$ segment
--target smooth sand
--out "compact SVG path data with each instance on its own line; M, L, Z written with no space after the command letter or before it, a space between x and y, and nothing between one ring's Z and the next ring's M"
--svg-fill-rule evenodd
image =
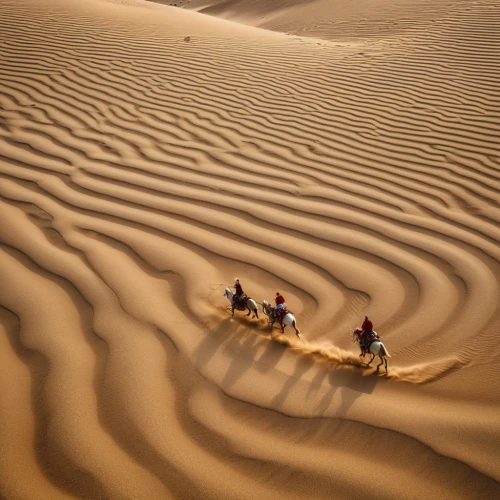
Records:
M500 498L500 209L500 2L496 0L191 1L151 3L139 0L0 0L0 497L10 499L108 498L113 499L489 499ZM258 320L228 315L223 289L237 277L253 299L272 301L277 290L285 296L303 335L271 333L261 312ZM368 314L391 354L388 374L361 367L350 333Z

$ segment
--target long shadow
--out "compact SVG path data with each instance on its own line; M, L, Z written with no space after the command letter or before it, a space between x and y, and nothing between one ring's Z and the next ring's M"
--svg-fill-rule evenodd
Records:
M280 360L286 347L270 341L261 335L256 334L255 330L260 328L257 322L248 322L246 318L229 317L221 321L217 327L207 334L193 352L194 359L196 366L205 366L220 350L233 359L221 383L222 387L226 389L234 384L252 364L257 363L257 368L261 373L265 373ZM257 360L257 352L262 346L264 341L268 344L263 354Z
M276 342L271 339L268 344L263 354L256 360L259 364L257 367L260 373L267 373L271 368L275 367L285 352L288 346Z
M322 416L325 411L326 411L330 404L334 396L338 389L338 387L330 387L330 388L321 399L315 409L315 412L321 414Z
M329 379L332 386L344 387L352 390L358 393L371 394L378 382L379 378L376 374L363 376L356 372L343 369L333 369L329 375Z
M362 376L358 373L340 369L336 369L331 371L329 378L331 386L341 390L341 405L337 412L341 415L345 415L346 413L357 399L364 394L368 395L372 393L379 380L377 375Z
M226 389L234 385L237 381L255 362L255 357L258 349L261 344L258 336L251 334L247 334L247 338L242 341L240 336L234 338L225 345L225 350L233 355L233 360L228 369L221 384L222 388Z
M327 376L328 375L328 371L325 367L325 369L319 370L317 374L312 379L305 397L306 400L309 400L313 395L315 393L320 389L324 380Z
M303 374L307 372L313 365L314 361L313 357L306 355L302 355L297 361L293 374L289 376L287 380L283 386L278 394L274 397L272 402L273 406L280 407L284 402L291 388L299 381Z
M230 317L221 321L218 327L205 336L193 353L196 365L197 366L204 366L210 361L218 350L226 343L227 339L233 337L235 334L235 326Z

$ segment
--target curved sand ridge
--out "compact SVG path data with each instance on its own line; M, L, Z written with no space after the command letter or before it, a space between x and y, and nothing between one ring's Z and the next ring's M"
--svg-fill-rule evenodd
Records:
M401 4L406 30L385 36L366 20L359 32L324 24L327 42L259 30L186 11L138 1L41 2L1 0L0 154L2 371L0 494L7 498L311 498L361 498L494 498L500 494L498 404L499 194L499 39L497 2L443 2L436 13L430 2ZM270 334L265 319L229 318L222 291L237 275L252 298L271 300L277 290L284 294L304 336ZM392 355L387 377L361 367L349 332L368 314ZM295 32L309 28L300 6L285 13ZM391 5L378 2L380 19Z

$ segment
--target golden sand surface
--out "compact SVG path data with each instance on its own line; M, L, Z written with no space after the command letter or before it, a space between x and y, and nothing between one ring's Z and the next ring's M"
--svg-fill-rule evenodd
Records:
M500 499L500 2L496 0L267 0L148 2L141 0L0 0L0 498L10 499L121 499ZM237 278L257 304L283 293L301 331L270 329L260 306L258 319L238 311L232 319L223 292ZM387 372L363 365L350 333L368 315L391 355Z

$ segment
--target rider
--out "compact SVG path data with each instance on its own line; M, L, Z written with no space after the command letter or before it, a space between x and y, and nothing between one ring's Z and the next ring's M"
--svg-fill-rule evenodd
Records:
M279 310L285 309L286 307L286 303L284 297L278 292L276 292L276 294L275 301L276 305L274 313L275 313L275 318L277 318ZM280 321L281 323L281 318Z
M233 296L233 302L236 308L237 305L238 306L240 301L244 294L243 290L238 278L236 278L235 281L235 293Z
M359 336L360 340L360 345L362 353L366 347L366 343L370 334L373 334L373 325L371 321L369 320L367 316L365 316L364 321L361 326L362 331Z

